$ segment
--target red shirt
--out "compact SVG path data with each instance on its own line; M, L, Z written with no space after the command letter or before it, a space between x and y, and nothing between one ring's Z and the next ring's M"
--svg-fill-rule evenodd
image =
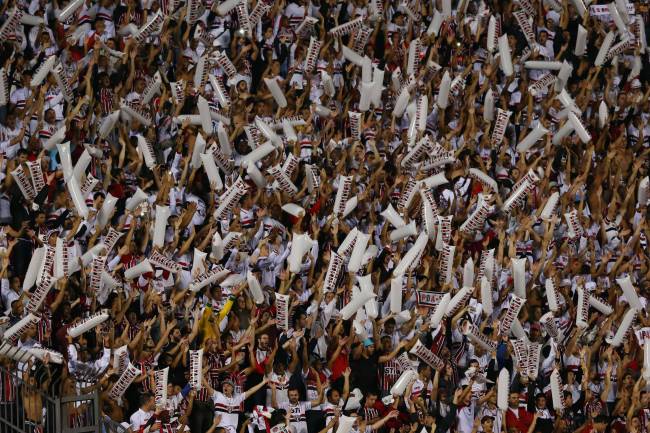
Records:
M519 408L515 411L509 408L507 409L506 416L506 421L508 428L514 427L519 432L523 433L527 433L530 425L532 423L533 415L524 408Z
M338 356L334 361L332 365L332 373L330 378L331 382L337 380L349 366L348 357L348 352L344 347L340 352Z
M577 429L577 433L593 433L597 431L593 428L593 424L589 423L591 424L586 425L578 430Z
M309 210L309 212L312 216L313 215L317 214L320 210L322 206L322 201L320 197L319 198Z
M613 433L626 433L627 431L626 425L624 421L620 420L617 420L612 424L610 428Z
M109 188L108 192L115 197L119 199L123 198L125 194L125 190L124 185L123 185L119 183L113 183L113 184L109 186Z

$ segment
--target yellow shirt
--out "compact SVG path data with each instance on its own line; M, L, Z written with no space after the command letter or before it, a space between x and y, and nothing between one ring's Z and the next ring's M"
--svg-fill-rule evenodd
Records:
M200 320L199 329L203 337L202 338L203 342L209 338L216 338L217 336L214 331L209 321L213 316L214 312L212 306L207 306L204 310L202 316ZM216 319L218 325L229 313L234 303L234 297L229 297L223 307L219 312Z

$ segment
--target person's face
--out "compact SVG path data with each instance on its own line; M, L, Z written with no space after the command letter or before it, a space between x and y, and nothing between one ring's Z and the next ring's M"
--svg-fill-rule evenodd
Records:
M27 73L23 73L21 77L22 77L21 81L23 86L28 88L31 81L31 75Z
M214 352L217 346L217 341L213 338L211 338L206 341L206 347L208 352ZM179 334L180 336L180 332L179 330Z
M101 35L105 30L105 24L103 20L100 20L96 22L96 32Z
M48 109L45 114L45 121L51 124L55 122L56 118L54 110Z
M31 386L31 387L35 387L37 385L36 378L33 376L29 376L27 382L27 384Z
M260 348L264 350L265 349L268 347L269 339L268 335L267 334L263 334L258 338L259 346Z
M338 404L340 400L340 395L338 391L337 390L333 390L331 394L331 403L337 405L339 405Z
M226 396L230 396L232 395L234 391L234 387L229 383L225 383L223 386L223 392Z
M21 288L21 282L19 277L13 277L11 280L11 288L15 290L19 288Z
M493 420L490 418L487 419L481 423L484 432L493 432Z
M290 390L288 393L288 397L291 404L297 404L299 401L299 392L296 390Z
M569 371L567 374L567 383L573 383L575 380L575 373L573 371Z
M539 36L540 36L540 44L543 45L545 44L548 38L548 34L545 32L541 32Z
M175 341L179 341L181 338L182 337L180 329L176 328L172 331L172 340Z
M95 200L95 202L94 207L97 209L101 209L101 208L103 205L104 201L104 197L100 195L99 194Z
M35 221L35 223L39 226L43 225L45 222L45 215L44 213L40 213L36 216Z
M383 338L381 342L383 350L386 351L390 351L390 350L392 346L391 339L389 338Z
M366 397L366 407L373 407L375 404L378 396L371 394Z
M136 81L135 89L137 93L142 93L145 89L145 84L144 80L140 79Z
M573 405L573 401L572 396L571 394L567 394L564 399L565 403L565 407L570 407Z
M542 396L537 399L537 404L538 408L543 409L547 408L546 407L546 398L543 396Z
M518 406L519 402L519 394L515 392L509 394L509 405L511 408L515 408Z

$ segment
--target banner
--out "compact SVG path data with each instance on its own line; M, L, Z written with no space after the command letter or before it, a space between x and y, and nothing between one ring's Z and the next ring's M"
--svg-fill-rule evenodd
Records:
M608 23L614 21L610 14L608 4L604 4L602 5L589 5L589 13L591 17L596 17L602 21ZM627 7L628 13L630 17L634 16L635 12L634 5L628 2Z
M438 304L444 295L444 292L436 292L430 291L416 290L416 300L418 307L421 307L434 309Z

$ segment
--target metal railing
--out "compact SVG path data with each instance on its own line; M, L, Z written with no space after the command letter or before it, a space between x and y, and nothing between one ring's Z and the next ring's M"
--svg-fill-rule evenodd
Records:
M125 428L100 414L100 399L97 391L89 394L60 396L50 394L38 380L32 380L27 384L23 379L23 375L18 371L11 371L0 365L0 433L125 433Z
M124 428L121 424L116 422L107 416L103 416L101 420L101 433L127 433L128 429Z

